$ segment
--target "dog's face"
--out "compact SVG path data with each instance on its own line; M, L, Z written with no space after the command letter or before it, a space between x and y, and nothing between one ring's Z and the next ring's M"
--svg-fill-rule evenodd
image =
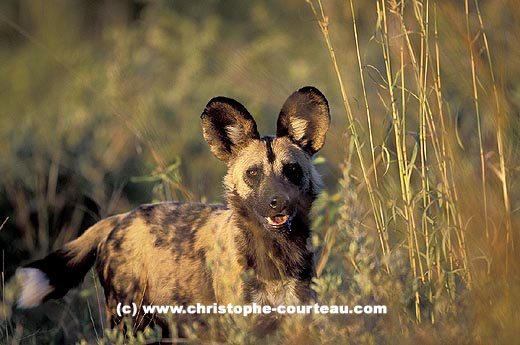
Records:
M330 121L329 107L326 99L320 91L311 87L305 87L294 93L289 97L283 106L277 122L277 135L260 137L254 120L244 106L232 99L221 97L214 98L207 105L202 115L203 133L213 153L221 160L227 163L229 169L224 182L229 197L240 204L241 208L247 213L247 217L255 219L268 231L280 233L290 232L292 221L298 213L307 214L320 186L320 180L312 162L312 157L323 145Z

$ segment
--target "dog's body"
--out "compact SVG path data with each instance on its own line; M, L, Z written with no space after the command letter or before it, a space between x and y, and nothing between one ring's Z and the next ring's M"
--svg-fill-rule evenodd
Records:
M155 305L236 304L256 303L261 305L300 304L312 298L311 281L314 275L313 254L309 244L310 232L309 212L320 188L320 180L312 163L312 155L322 147L330 119L327 101L317 89L306 86L290 96L281 110L277 127L277 136L259 137L253 118L241 104L231 99L219 97L210 100L201 117L204 136L214 154L228 164L228 172L224 180L227 205L170 202L141 206L131 212L107 218L94 225L81 236L45 258L29 264L17 272L22 288L18 306L25 308L33 307L51 298L59 298L81 281L94 262L106 297L108 317L113 328L122 322L116 314L117 304ZM143 329L154 316L139 314L134 325Z

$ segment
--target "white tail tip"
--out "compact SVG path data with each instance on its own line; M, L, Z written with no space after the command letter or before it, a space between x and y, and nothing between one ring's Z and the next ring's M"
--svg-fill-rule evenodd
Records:
M54 287L49 284L49 280L46 274L41 270L34 268L19 268L16 272L16 277L21 289L21 293L18 299L17 304L18 308L32 308L40 305L45 297L54 290Z

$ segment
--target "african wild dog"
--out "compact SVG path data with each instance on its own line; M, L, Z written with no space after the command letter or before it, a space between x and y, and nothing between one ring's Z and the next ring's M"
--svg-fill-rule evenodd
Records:
M22 287L17 306L23 308L34 307L49 299L60 297L80 282L95 262L106 299L107 315L112 327L121 325L121 320L116 313L117 303L144 305L238 304L251 303L275 305L304 303L312 298L311 280L314 274L313 254L309 243L311 206L319 191L321 182L311 158L323 146L330 119L328 102L320 91L312 87L304 87L291 95L284 104L278 117L276 136L259 136L255 121L243 105L233 99L217 97L209 101L201 117L204 137L216 157L227 164L228 172L224 179L226 205L171 202L143 205L130 212L110 217L99 222L90 228L80 237L42 259L31 263L18 270L17 277ZM137 328L143 328L155 317L148 315L140 315L135 320Z

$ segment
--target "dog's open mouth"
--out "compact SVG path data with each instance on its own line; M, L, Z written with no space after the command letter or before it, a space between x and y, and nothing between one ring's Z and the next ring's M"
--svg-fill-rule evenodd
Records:
M266 218L268 224L274 227L280 227L285 226L288 222L290 218L289 215L285 215L280 214L270 217L265 217L265 220Z
M291 223L291 218L289 215L285 214L278 214L271 217L265 217L265 219L269 225L270 226L276 229L287 228L289 228Z

